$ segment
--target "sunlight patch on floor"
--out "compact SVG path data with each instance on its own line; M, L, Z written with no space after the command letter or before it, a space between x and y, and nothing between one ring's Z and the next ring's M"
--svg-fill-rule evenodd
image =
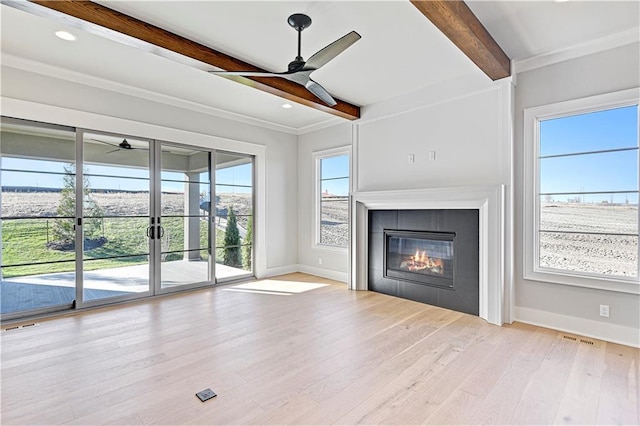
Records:
M329 284L310 283L306 282L294 281L264 280L264 281L245 283L226 288L223 290L228 291L250 292L264 294L287 295L297 294L327 286Z
M228 291L245 293L266 294L272 295L289 296L293 293L289 293L272 291L256 290L252 289L230 288L221 289L224 291Z

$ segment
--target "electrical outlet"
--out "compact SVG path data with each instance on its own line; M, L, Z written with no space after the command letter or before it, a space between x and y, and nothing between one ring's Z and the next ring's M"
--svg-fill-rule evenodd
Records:
M609 305L600 305L600 316L602 317L609 318L610 314Z
M321 265L323 264L323 260L322 258L318 258L318 264Z

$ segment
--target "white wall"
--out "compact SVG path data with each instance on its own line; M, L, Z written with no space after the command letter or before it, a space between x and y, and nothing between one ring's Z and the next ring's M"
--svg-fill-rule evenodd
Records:
M264 275L294 269L297 262L297 136L173 106L48 76L2 66L2 113L5 115L82 127L81 121L92 123L93 129L130 134L138 136L244 152L261 152L263 157L256 167L265 167L261 172L263 177L257 186L264 185L265 211L261 213L264 219L264 243L266 247L256 260L256 266L261 265ZM47 106L62 107L54 114L47 115ZM13 99L22 102L20 108L16 108Z
M363 123L358 125L357 153L357 191L412 189L474 185L509 184L510 162L510 141L505 139L503 126L505 117L510 117L510 102L508 98L509 82L497 83L488 83L467 95L424 105L411 110L368 121L365 115ZM408 154L415 154L415 161L412 165L408 163ZM428 160L428 152L435 152L435 160Z
M346 122L334 126L301 135L298 139L298 255L299 269L302 271L346 282L348 270L348 251L313 248L313 241L315 233L314 223L315 213L315 166L313 153L318 151L345 146L351 146L352 138L352 123ZM322 265L318 262L322 258Z
M523 154L523 111L527 108L633 88L640 85L639 53L640 45L636 43L519 73L517 79L515 110L515 168L516 172L515 223L515 293L516 319L549 327L627 344L640 345L640 296L636 295L532 281L523 279ZM600 318L599 313L599 304L610 305L610 318Z

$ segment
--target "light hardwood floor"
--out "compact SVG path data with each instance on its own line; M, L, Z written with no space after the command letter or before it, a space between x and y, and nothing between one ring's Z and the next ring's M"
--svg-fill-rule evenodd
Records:
M347 291L345 285L302 274L293 274L274 279L198 291L43 320L38 326L2 332L1 424L358 424L596 424L639 424L639 349L594 340L594 345L562 339L556 331L520 324L497 328L476 317L376 293ZM202 404L194 394L210 386L219 396Z

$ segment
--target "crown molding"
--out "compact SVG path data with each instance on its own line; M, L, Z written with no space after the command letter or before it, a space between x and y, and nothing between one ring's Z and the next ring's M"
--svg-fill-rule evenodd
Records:
M640 42L640 27L633 28L580 44L534 56L529 58L515 61L515 65L514 74L528 71L547 66L564 61L631 44Z
M312 124L302 127L297 130L297 135L301 135L317 131L338 125L343 124L345 121L335 117L330 118L330 119L320 122ZM354 121L358 123L358 120Z
M196 112L202 113L245 124L296 135L300 134L300 129L270 122L241 114L227 111L214 107L141 88L86 74L60 67L42 63L11 54L3 53L1 59L2 66L42 75L85 85L96 88L119 93Z

